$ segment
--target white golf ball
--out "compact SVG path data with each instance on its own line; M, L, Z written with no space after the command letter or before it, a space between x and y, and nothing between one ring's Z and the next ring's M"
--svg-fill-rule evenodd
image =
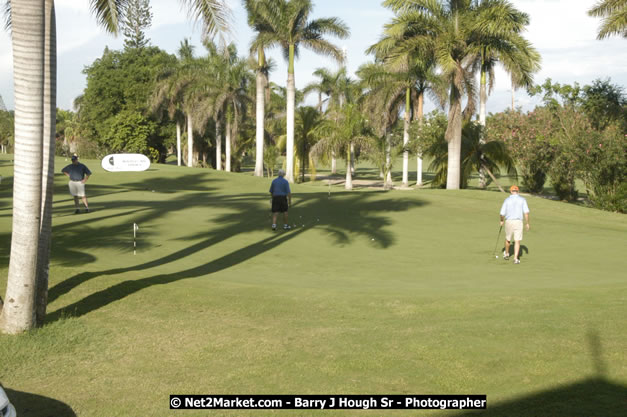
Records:
M498 259L499 258L497 254L496 259Z

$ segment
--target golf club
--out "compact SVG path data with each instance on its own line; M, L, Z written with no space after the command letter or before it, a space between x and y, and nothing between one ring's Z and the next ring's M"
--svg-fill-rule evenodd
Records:
M498 245L499 239L500 241L500 236L502 229L503 226L501 225L499 229L499 231L495 245L494 251L493 252L493 256L498 259L498 255L496 255L496 250Z

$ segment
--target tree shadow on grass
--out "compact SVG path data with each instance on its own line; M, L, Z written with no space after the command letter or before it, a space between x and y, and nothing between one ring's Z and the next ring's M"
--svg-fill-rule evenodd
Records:
M566 384L497 404L490 404L489 397L487 410L470 411L448 415L448 417L499 417L503 416L514 417L564 417L587 416L620 417L627 415L627 386L610 380L606 376L607 368L602 356L600 338L597 331L591 329L587 335L589 349L596 375L570 384Z
M29 416L38 417L76 417L75 413L70 406L60 401L47 397L39 395L10 389L5 387L4 389L10 402L13 404L19 417L25 417Z
M604 378L591 377L574 383L535 393L497 404L491 404L489 396L486 410L469 411L456 414L451 414L445 417L534 417L538 416L549 417L599 416L608 417L624 417L627 409L627 387Z
M158 275L137 280L129 280L91 295L75 303L48 315L47 321L54 321L63 316L80 316L153 285L170 283L183 279L206 276L245 262L313 229L321 230L330 237L332 244L341 246L349 244L356 236L374 240L373 246L383 249L394 245L394 235L387 229L392 223L387 214L422 206L424 202L414 199L375 199L377 193L334 193L330 199L326 193L303 194L297 198L290 210L290 220L295 227L293 231L276 233L210 262L178 272ZM215 207L228 209L229 212L211 220L211 228L179 239L197 242L170 254L138 265L77 274L57 284L49 290L49 303L74 288L92 279L103 276L145 270L176 262L202 251L231 237L266 230L271 234L269 197L261 194L239 194L228 196L195 196L192 203L184 198L164 204L176 204L178 208L207 203ZM115 234L120 225L109 227L108 234ZM97 248L99 243L97 238L92 242L82 243ZM62 234L56 240L65 240L70 244L71 238ZM149 211L148 216L160 214ZM167 211L168 207L158 209Z
M272 249L281 244L294 238L303 233L305 229L301 229L289 233L275 234L208 263L190 269L168 274L162 274L137 280L127 280L101 291L92 294L77 302L56 311L45 318L48 323L69 316L78 317L105 306L153 285L163 285L189 278L205 277L243 262L253 257Z

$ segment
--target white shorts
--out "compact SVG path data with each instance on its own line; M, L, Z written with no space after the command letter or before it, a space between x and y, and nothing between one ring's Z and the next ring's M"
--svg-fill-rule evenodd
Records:
M505 239L511 242L512 240L517 241L521 241L523 237L523 220L505 220Z
M70 181L69 184L69 189L72 196L77 197L84 197L85 195L85 184L80 181Z

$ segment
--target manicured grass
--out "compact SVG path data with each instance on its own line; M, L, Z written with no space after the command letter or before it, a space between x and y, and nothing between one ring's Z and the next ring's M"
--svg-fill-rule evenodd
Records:
M627 347L626 216L528 196L532 230L525 234L522 265L493 258L498 229L498 211L505 195L496 192L431 190L347 192L318 183L295 185L290 218L295 230L271 232L267 178L158 164L141 173L104 173L98 161L83 161L95 172L87 187L93 213L76 215L62 175L56 177L53 248L47 325L20 337L0 335L0 380L23 415L67 415L91 416L170 415L208 416L380 416L381 411L170 411L168 394L487 394L489 410L478 415L618 416L624 413L627 388ZM0 295L5 295L11 224L11 156L1 156L0 170ZM455 411L386 411L392 416L459 416ZM133 255L132 223L139 224L137 255ZM57 172L68 162L57 159Z

